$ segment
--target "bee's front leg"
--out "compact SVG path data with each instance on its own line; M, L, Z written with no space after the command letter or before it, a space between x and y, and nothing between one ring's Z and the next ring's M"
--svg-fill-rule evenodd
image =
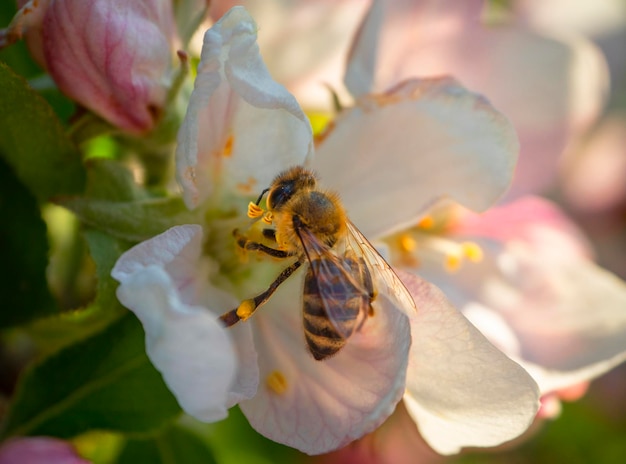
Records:
M236 228L233 232L237 245L241 248L245 250L255 250L260 251L267 254L272 257L284 259L289 257L294 256L294 253L288 251L275 249L267 246L261 243L250 240Z
M236 308L229 311L220 316L220 319L226 327L230 327L240 321L244 321L250 317L256 310L260 306L265 303L282 283L302 265L303 261L299 259L283 270L265 291L253 298L245 300Z

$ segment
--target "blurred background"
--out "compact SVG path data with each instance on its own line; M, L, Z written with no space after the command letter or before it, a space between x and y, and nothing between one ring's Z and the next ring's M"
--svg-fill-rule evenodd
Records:
M597 46L606 61L610 84L601 111L579 131L572 135L558 161L558 174L543 191L544 196L557 202L589 237L600 265L626 280L626 0L519 0L491 0L489 10L502 21L514 16L521 22L530 25L536 30L551 35L584 37ZM563 401L559 417L539 422L522 438L495 450L468 450L458 457L442 458L429 454L408 458L406 462L447 462L451 464L547 463L564 462L575 464L597 463L616 464L626 462L626 365L621 365L591 383L586 394L575 401ZM208 444L216 462L224 464L307 463L340 462L333 456L309 457L265 439L253 430L238 409L234 407L228 419L216 424L206 425L183 417L179 426L193 434L181 443ZM28 79L33 87L38 88L62 120L67 122L74 113L75 105L52 86L38 65L31 59L26 45L20 42L0 52L0 60ZM114 434L92 432L73 440L81 453L97 463L136 462L136 452L158 445L149 440L138 439L119 456L122 438ZM77 306L93 297L93 269L88 262L77 264L84 273L84 282L63 296L66 306ZM63 250L63 238L75 229L66 225L75 220L71 215L51 209L47 214L53 247ZM0 353L2 371L0 386L5 399L11 396L21 365L12 352L4 352ZM0 2L0 25L8 25L16 10L12 0ZM349 38L365 8L357 4L349 33L344 36ZM214 2L214 15L237 2ZM323 112L312 103L310 112L314 124ZM160 461L156 456L154 462L197 462L193 461ZM115 146L105 147L114 156ZM0 405L0 415L6 405L4 400ZM342 42L345 53L346 39ZM3 218L3 228L8 218Z

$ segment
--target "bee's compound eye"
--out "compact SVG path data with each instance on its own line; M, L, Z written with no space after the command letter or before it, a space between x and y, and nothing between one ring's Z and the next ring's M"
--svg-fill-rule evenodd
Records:
M267 202L268 208L274 209L278 209L285 204L292 196L294 192L294 185L292 181L288 183L280 184L275 188L271 190L268 196Z

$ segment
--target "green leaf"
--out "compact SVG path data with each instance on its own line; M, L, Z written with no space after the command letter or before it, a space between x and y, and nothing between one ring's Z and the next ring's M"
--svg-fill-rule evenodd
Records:
M88 181L85 196L92 199L120 202L128 202L148 198L148 194L139 186L135 182L131 173L128 168L121 163L115 160L103 158L93 158L87 161L87 171Z
M2 259L0 274L0 291L4 310L0 311L0 327L14 326L57 312L57 306L47 286L46 273L48 247L46 226L41 217L37 202L27 189L21 184L7 164L0 157L0 215L4 224L0 229L0 255Z
M118 283L111 276L111 271L115 263L119 257L128 247L128 245L102 232L95 230L86 230L85 237L92 257L95 262L98 281L97 290L96 306L110 312L118 312L123 311L123 307L119 302L115 294Z
M47 102L38 94L30 88L24 79L16 74L4 63L0 63L0 129L0 153L14 169L18 177L41 202L56 196L78 194L84 190L86 177L79 153L65 133L59 120Z
M95 429L114 431L125 433L149 433L160 429L179 415L180 407L145 354L143 329L135 317L129 312L119 320L94 336L62 350L27 370L19 383L17 392L6 419L3 436L24 435L46 435L66 438Z
M169 197L127 202L120 202L83 198L70 198L63 201L62 205L71 210L86 224L109 234L114 237L133 242L142 241L161 233L174 225L199 223L199 213L190 211L186 208L182 199L177 197Z
M117 464L134 464L139 463L162 464L174 464L178 463L193 464L214 464L216 461L208 444L192 432L179 426L172 426L154 438L143 440L129 440L118 457Z

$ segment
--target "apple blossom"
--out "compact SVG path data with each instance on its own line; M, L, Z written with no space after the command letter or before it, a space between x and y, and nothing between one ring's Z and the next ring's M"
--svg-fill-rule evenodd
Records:
M270 69L278 81L286 84L306 109L312 111L331 110L332 101L328 93L328 85L346 102L365 93L383 91L409 77L452 75L469 88L484 95L511 120L520 138L521 148L517 172L509 194L510 198L549 187L557 171L557 161L564 149L594 121L603 107L608 87L606 63L596 47L579 34L558 34L526 24L526 18L513 15L498 24L486 24L484 1L416 0L372 1L367 12L367 2L345 0L317 2L269 0L262 2L240 1L272 28L260 32L260 42ZM554 9L552 3L562 4L568 13L584 8L564 2L540 2L542 9ZM212 3L211 13L218 17L231 0L221 0ZM606 14L615 16L621 7L616 7ZM345 91L341 77L345 70L344 80L349 92ZM558 13L560 21L568 15ZM327 37L332 37L332 46L327 43ZM621 52L621 41L615 51Z
M417 416L422 434L437 451L451 454L463 446L492 446L520 435L532 421L539 405L537 387L528 374L493 346L445 298L438 289L414 275L400 274L418 309L395 307L377 297L374 314L337 355L323 361L315 361L306 349L301 319L302 272L296 271L251 318L228 329L219 326L217 318L245 298L262 291L285 266L270 260L242 260L230 232L247 224L246 206L282 169L305 163L317 170L326 185L337 189L353 222L373 240L414 223L437 200L448 195L479 211L486 208L502 194L512 175L518 143L510 124L483 99L449 79L410 80L380 95L364 96L353 109L343 112L314 153L310 125L293 96L271 79L256 46L256 25L243 7L234 7L205 34L202 57L186 117L179 132L177 175L187 206L205 211L203 224L177 226L127 251L111 272L120 283L117 297L141 319L146 333L146 351L185 411L205 421L217 420L237 403L253 427L265 436L313 455L339 448L375 429L389 416L403 396Z
M5 44L25 35L33 55L48 71L61 91L71 98L121 129L134 133L142 133L151 130L161 118L170 86L174 79L173 59L174 44L177 40L172 2L168 0L145 0L130 2L122 0L47 0L22 2L22 7L9 28L2 33Z
M26 438L18 438L10 440L2 444L0 448L0 464L88 464L88 461L78 456L72 445L59 439L44 437L30 437Z
M464 211L453 214L454 208L443 207L417 227L403 231L388 239L394 264L418 273L441 287L453 303L497 346L524 367L537 382L543 396L580 386L626 360L626 283L591 262L589 246L577 228L553 205L545 200L529 197L478 215Z

